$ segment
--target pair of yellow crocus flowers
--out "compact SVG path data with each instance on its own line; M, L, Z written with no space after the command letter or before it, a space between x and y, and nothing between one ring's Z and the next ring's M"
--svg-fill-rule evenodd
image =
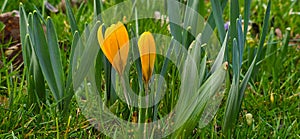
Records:
M112 25L106 29L104 35L103 34L103 25L100 26L98 30L98 41L102 50L104 54L112 65L115 70L116 70L121 76L124 71L127 61L129 49L129 40L128 33L124 25L120 22L117 23ZM145 84L148 84L149 81L153 71L156 54L156 49L155 42L154 38L150 32L144 32L140 37L138 41L138 45L140 56L142 68L143 79Z

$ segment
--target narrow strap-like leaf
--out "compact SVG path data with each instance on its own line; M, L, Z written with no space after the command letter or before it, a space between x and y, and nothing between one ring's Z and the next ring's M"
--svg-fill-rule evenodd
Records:
M212 67L210 72L212 73L216 71L216 69L217 69L221 66L222 66L223 61L224 63L225 50L227 45L228 37L228 32L225 37L225 39L220 50L216 59Z
M215 19L218 30L219 38L220 38L220 42L222 43L224 42L225 34L226 36L224 25L223 17L222 15L223 13L221 5L220 0L211 0L212 9L214 12L213 11L214 19Z
M207 23L206 23L204 28L202 32L202 34L206 34L201 36L201 40L202 44L208 43L209 39L210 41L211 34L212 34L214 29L216 26L216 22L213 15L213 11L212 11L208 18ZM228 0L222 0L221 3L222 10L223 12L228 2Z
M47 35L47 39L48 47L50 58L51 63L53 70L55 81L58 91L60 98L63 98L64 94L65 82L64 76L65 76L63 69L61 56L60 53L60 49L59 47L56 33L55 28L51 19L52 18L48 18L46 22L47 22L46 26L47 30L46 29Z
M236 25L236 19L238 19L240 14L239 7L240 9L239 4L239 0L231 0L230 3L230 25L231 27L229 28L230 32L230 39L229 43L232 43L234 38L238 38L238 35Z
M67 17L68 17L71 28L72 35L73 34L75 34L75 31L78 31L78 27L73 13L70 5L70 1L69 0L65 0L66 7Z
M59 93L54 74L52 66L50 60L49 50L48 47L44 32L44 31L41 24L40 19L36 12L34 12L33 15L33 27L34 25L33 32L33 37L34 43L33 47L34 49L41 68L47 82L51 91L53 92L54 97L57 101L61 99Z
M239 67L240 69L242 65L243 55L245 43L244 36L242 29L242 23L241 19L242 21L241 16L240 18L236 20L237 29L238 33L238 39L237 37L238 41L237 40L238 45L237 48L239 52L239 61L238 65L239 63ZM233 47L234 49L236 48L234 47Z
M251 3L252 0L244 0L245 9L244 14L244 40L245 40L247 35L248 29L250 18ZM245 41L244 42L245 43L247 41Z
M259 46L257 47L259 47L256 56L257 54L256 61L255 63L256 63L262 59L261 53L262 53L263 46L265 41L265 37L266 38L269 27L270 9L271 11L271 0L269 0L267 8L264 19L263 23L263 27L262 32L260 36ZM254 70L254 77L258 69L258 66L255 66L253 70Z
M20 28L20 34L21 42L23 46L22 48L22 52L24 64L26 66L29 68L30 60L30 52L32 51L27 51L25 50L29 48L26 46L25 45L25 41L27 33L27 25L28 23L26 14L22 3L21 3L19 8L20 14L20 18L19 22Z
M102 6L103 8L102 4L102 0L94 0L94 19L96 20L100 20L100 22L102 22L101 15L100 14L102 10Z
M171 1L173 0L167 0L168 12L168 13L170 20L170 25L171 33L175 40L179 41L177 42L182 42L182 28L178 25L176 25L176 23L180 23L181 19L180 18L180 11L179 2Z

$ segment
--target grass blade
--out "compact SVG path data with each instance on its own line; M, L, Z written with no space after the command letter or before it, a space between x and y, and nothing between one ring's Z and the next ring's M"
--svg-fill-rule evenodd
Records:
M3 5L2 4L0 14L4 12L2 11L4 11L7 4L8 0L4 0Z
M75 21L80 22L81 17L84 13L85 12L86 12L87 7L86 3L82 2L84 3L81 3L75 15L74 14L75 18Z
M286 29L283 41L283 46L281 48L281 53L282 61L283 63L285 59L284 56L285 58L288 52L288 47L290 39L290 34L291 28L289 27L287 28Z

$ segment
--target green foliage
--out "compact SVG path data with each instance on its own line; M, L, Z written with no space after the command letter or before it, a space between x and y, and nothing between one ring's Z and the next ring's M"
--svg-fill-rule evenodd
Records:
M32 100L30 104L39 104L41 99L41 103L46 103L46 93L44 80L46 81L60 110L67 110L69 103L66 103L70 97L65 97L72 93L73 90L68 88L65 84L66 80L61 58L61 54L54 25L50 17L45 22L42 18L37 12L30 13L27 18L22 4L20 6L21 15L20 24L21 43L26 44L22 47L23 51L24 63L26 69L28 69L27 75L28 85L30 88L28 91L29 96L32 96ZM46 34L44 31L41 21L44 21L43 26L45 23L46 29Z
M24 62L26 74L26 78L28 83L28 87L29 105L35 104L39 104L37 108L41 106L40 102L45 103L45 95L46 93L44 81L44 77L43 77L40 65L38 64L38 60L34 50L33 46L35 42L30 39L30 35L33 35L32 31L32 14L29 14L28 19L26 16L22 5L21 3L20 10L20 34L22 45L23 43L22 51ZM31 26L27 26L27 24L31 25Z
M5 27L5 23L4 25L1 21L0 23L0 33Z
M264 22L263 31L261 35L258 51L257 52L251 63L252 63L240 85L239 81L242 62L243 52L244 44L245 46L244 33L242 31L241 19L238 19L233 25L231 21L230 33L234 33L230 36L233 37L232 57L233 78L231 86L229 92L228 100L227 100L225 113L224 120L223 131L224 129L225 133L229 132L230 133L236 122L237 117L241 107L245 89L248 82L252 73L253 69L255 74L258 68L257 63L261 58L261 53L263 45L264 42L267 35L268 26L270 14L271 1L269 1L265 16ZM232 10L233 9L239 9L239 6L237 1L231 1L231 12L230 20L233 21L232 17L233 18L236 18L236 13L239 13L238 10ZM250 11L246 11L244 16L248 17L247 13ZM250 5L246 6L250 8ZM246 9L249 10L249 8Z

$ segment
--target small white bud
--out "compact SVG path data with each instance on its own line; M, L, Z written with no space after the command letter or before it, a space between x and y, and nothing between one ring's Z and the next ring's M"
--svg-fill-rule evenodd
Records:
M249 126L252 125L253 119L253 115L251 113L247 113L246 115L246 119L247 123Z

